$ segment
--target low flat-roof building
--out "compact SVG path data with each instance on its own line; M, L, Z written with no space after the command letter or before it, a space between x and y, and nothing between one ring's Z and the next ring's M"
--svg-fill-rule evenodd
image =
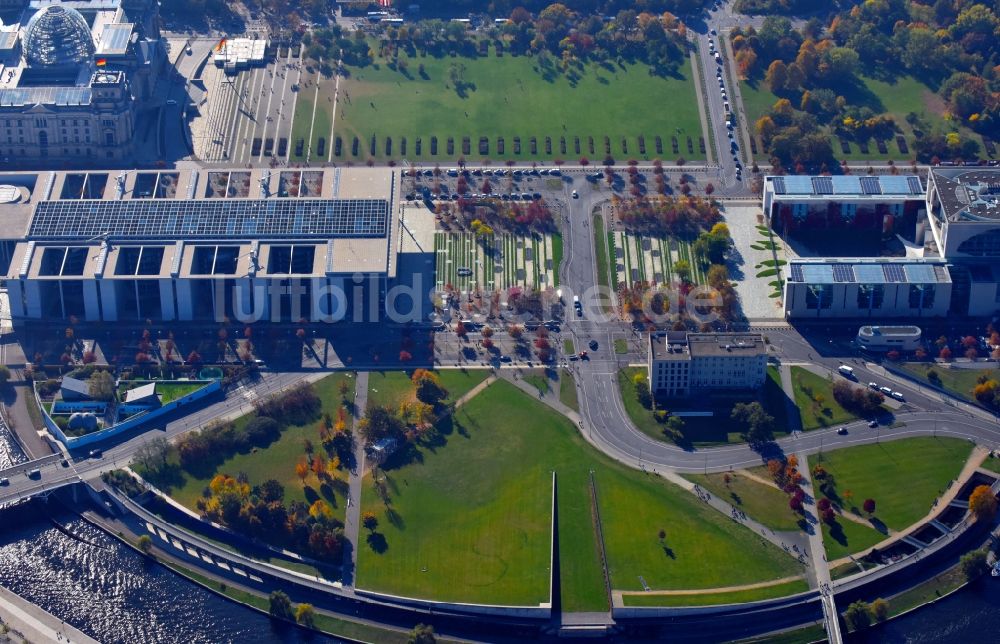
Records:
M948 266L941 260L893 259L792 259L785 268L784 300L785 314L787 318L896 318L937 317L946 315L951 305L952 285Z
M724 390L749 390L756 389L763 385L766 374L767 348L762 336L756 333L700 333L669 332L661 334L651 334L649 340L648 377L651 391L658 395L674 397L687 396L699 391Z
M899 326L860 326L856 339L859 346L872 351L912 351L919 348L922 333L920 327L907 325Z

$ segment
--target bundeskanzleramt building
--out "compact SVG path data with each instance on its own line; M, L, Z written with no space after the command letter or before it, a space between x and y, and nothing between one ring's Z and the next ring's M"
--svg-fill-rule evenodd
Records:
M12 244L6 276L12 317L17 321L198 321L281 322L354 320L371 321L381 318L387 282L395 276L397 256L392 240L398 238L398 175L391 169L364 168L303 170L209 170L123 173L108 181L108 173L45 173L31 188L8 186L5 193L22 199L0 206ZM26 179L8 175L9 182ZM21 231L12 229L21 220Z
M650 334L648 374L651 391L658 395L673 397L688 396L695 392L753 390L763 386L766 376L767 351L763 336L753 333L700 333L669 332L662 334Z
M0 23L0 159L6 164L31 161L119 161L132 157L138 105L153 96L156 81L166 61L165 49L159 33L157 0L32 0L24 4L19 19L11 24Z

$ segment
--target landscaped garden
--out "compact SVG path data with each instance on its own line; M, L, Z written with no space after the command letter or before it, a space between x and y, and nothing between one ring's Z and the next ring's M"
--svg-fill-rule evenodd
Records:
M629 469L591 450L571 422L501 379L459 408L452 422L443 421L434 440L406 448L379 470L389 502L382 501L371 476L366 477L361 509L377 514L379 539L359 552L357 584L359 588L437 599L531 605L547 600L551 471L557 473L560 591L563 610L608 610L595 532L590 473L593 469L613 587L641 590L640 575L655 589L701 589L779 579L802 572L794 559L697 501L694 497L650 474Z
M686 60L672 76L651 76L646 65L626 62L583 63L578 78L572 81L556 70L551 56L498 56L491 46L488 55L475 57L411 56L400 51L397 63L378 56L372 65L355 69L341 81L335 134L343 141L340 159L404 159L424 161L447 159L540 160L615 157L645 159L657 157L698 159L706 157L701 147L701 128L690 63Z
M351 452L349 426L355 382L353 374L337 372L308 387L296 389L267 401L261 401L254 411L230 423L218 423L185 435L176 445L152 445L136 454L135 470L155 486L192 511L209 516L245 534L288 547L339 565L339 531L346 509L347 475L340 458L348 458ZM291 522L293 514L305 525L307 536L311 530L323 536L320 542L299 543L299 536L285 533L285 519ZM256 515L255 527L244 525L251 514Z
M433 240L436 262L437 288L442 289L447 285L461 292L505 290L516 287L532 289L541 289L558 286L558 267L561 260L561 237L551 234L498 234L483 236L472 233L456 233L436 232Z

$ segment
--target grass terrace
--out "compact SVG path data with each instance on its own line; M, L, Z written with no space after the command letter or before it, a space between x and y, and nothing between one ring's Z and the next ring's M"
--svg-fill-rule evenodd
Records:
M852 507L857 506L859 514L863 500L870 498L876 501L875 518L893 530L902 530L922 519L931 509L933 501L948 490L949 484L959 473L971 454L972 446L967 440L933 437L917 437L839 449L810 458L810 465L821 464L834 477L836 493L830 496L831 501L845 505L845 511L852 511ZM844 500L845 490L852 491L852 499L849 505Z
M977 378L984 375L991 379L1000 380L1000 369L964 369L941 364L920 362L902 363L900 369L919 381L939 387L959 398L971 402L976 402L971 392L977 384ZM931 374L937 374L933 380Z
M399 55L406 72L392 69L385 58L377 57L373 66L353 70L341 82L335 133L344 142L337 160L396 159L425 162L458 158L504 160L603 159L606 154L619 158L652 159L656 157L702 159L701 126L690 62L683 63L677 76L662 78L649 75L646 65L627 63L585 64L578 82L571 84L563 74L540 68L540 57L497 55L491 46L488 55L474 58ZM460 75L462 87L457 89L450 78ZM324 86L323 93L332 94L332 86Z
M728 473L729 482L724 481L727 475L723 473L716 473L705 475L685 475L688 479L741 510L764 525L776 531L799 531L798 517L790 508L788 502L789 497L777 487L766 485L747 476L740 471ZM765 470L761 476L766 479L768 475Z

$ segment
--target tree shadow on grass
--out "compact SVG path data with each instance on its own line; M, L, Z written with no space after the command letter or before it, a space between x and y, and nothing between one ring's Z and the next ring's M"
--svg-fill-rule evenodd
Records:
M666 556L673 560L676 560L676 553L668 546L664 544L661 546L663 551Z
M889 532L888 526L881 520L875 517L871 517L869 520L873 528L877 531L884 535L888 536Z
M400 530L405 530L406 523L402 516L392 507L387 507L385 511L388 522L396 528Z
M320 496L314 488L310 485L305 485L303 488L303 494L309 504L311 504L318 500L320 500Z
M320 493L327 502L333 507L338 507L338 502L332 486L327 482L323 482L320 487Z
M383 534L374 531L367 536L366 540L370 548L377 554L382 554L388 550L388 544Z
M848 547L848 540L846 535L843 530L842 526L839 522L835 522L829 526L829 534L837 543L844 547Z

